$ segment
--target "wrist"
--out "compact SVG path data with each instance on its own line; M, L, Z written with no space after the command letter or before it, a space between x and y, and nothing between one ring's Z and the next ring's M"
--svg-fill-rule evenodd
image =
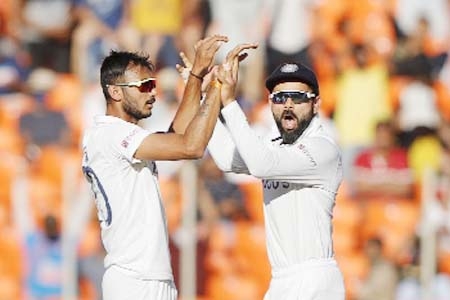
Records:
M222 103L223 107L224 107L231 103L235 101L235 99L233 98L227 98L223 100L222 99Z
M218 89L221 89L222 85L222 84L219 80L215 79L211 81L209 85L212 87L214 87Z
M203 76L199 75L199 74L192 71L192 70L189 72L190 76L191 76L201 81L203 81Z

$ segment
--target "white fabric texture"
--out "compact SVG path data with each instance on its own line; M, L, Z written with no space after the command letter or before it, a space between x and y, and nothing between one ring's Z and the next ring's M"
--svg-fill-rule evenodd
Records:
M87 130L83 139L83 170L89 181L95 194L102 234L102 240L107 254L105 258L105 269L114 265L128 271L129 275L139 279L173 280L168 243L168 236L165 213L160 194L156 164L152 161L143 161L133 158L134 153L149 132L136 125L112 116L97 116L93 127Z

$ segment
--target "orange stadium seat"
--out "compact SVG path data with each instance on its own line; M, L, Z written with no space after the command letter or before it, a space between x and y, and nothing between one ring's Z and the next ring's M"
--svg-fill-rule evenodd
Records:
M338 196L336 200L336 204L333 210L333 222L334 226L349 229L356 229L360 228L363 216L362 215L362 208L359 202L352 199L345 199L345 196Z
M15 177L21 170L24 166L24 161L22 157L17 155L6 152L4 152L0 161L0 203L5 204L8 210L11 204L11 185Z
M29 202L32 215L35 218L37 227L43 228L43 223L45 215L52 214L61 221L62 209L62 202L61 191L60 186L51 181L44 177L36 176L29 176Z
M333 0L323 0L325 1L320 1L316 8L315 12L316 16L313 21L313 25L317 22L318 27L312 26L314 28L323 27L323 24L327 24L325 26L331 30L329 31L325 30L319 33L320 36L328 38L329 36L322 34L329 34L343 16L344 16L348 9L349 5L352 1L344 0L337 1Z
M334 112L336 103L335 82L334 78L329 78L322 80L320 86L320 95L321 101L320 108L322 113L327 117L331 117L332 113ZM331 64L326 63L326 60L322 60L322 64L326 65L329 67Z
M0 140L0 153L4 153L6 152L10 154L21 155L23 154L24 145L24 141L20 134L20 133L17 128L13 127L14 128L10 128L0 127L0 136L2 137Z
M78 287L79 293L78 300L92 300L100 298L98 297L94 286L92 282L85 278L80 278L78 282Z
M206 285L206 299L217 300L227 300L231 299L236 300L262 299L262 295L260 293L260 288L256 282L250 277L236 273L225 276L212 276L208 277Z
M20 115L30 111L34 108L35 104L34 100L32 97L21 94L16 94L3 99L0 96L0 126L9 129L18 131L19 125L19 119Z
M433 87L436 92L437 96L437 107L438 107L442 117L448 122L450 122L450 91L448 87L442 82L437 80L436 82L435 80Z
M83 127L82 120L82 111L81 113L82 105L82 85L73 74L59 74L58 77L57 82L47 95L46 102L47 107L51 110L63 112L68 122L68 126L69 126L74 144L77 144L80 140Z
M374 237L378 237L382 239L384 244L383 249L384 254L389 258L393 260L402 260L403 249L409 242L411 238L415 235L417 226L420 218L420 206L411 200L405 200L383 201L372 200L366 202L364 223L362 227L362 235L364 240Z
M234 249L234 255L238 260L244 262L240 265L245 269L240 271L247 273L256 281L261 288L261 293L264 293L269 284L271 271L270 264L269 265L266 249L266 243L264 225L256 223L248 222L236 222L236 245Z
M163 200L167 218L169 232L171 233L177 229L180 224L182 215L182 208L183 200L181 195L180 186L178 178L160 178L159 180L162 197Z
M8 274L9 277L14 279L20 282L22 271L22 263L21 250L20 243L16 236L12 232L8 233L4 230L0 233L2 234L2 239L0 242L0 254L1 252L0 261L0 274Z
M439 251L438 252L438 271L446 274L450 275L450 251L447 251L441 250Z
M359 248L361 243L358 231L352 229L337 227L335 225L333 233L333 247L336 255L350 255L355 252Z
M54 86L48 93L46 99L46 104L48 108L52 110L59 111L70 110L81 106L82 87L80 83L73 74L58 74L57 82Z
M13 1L15 0L4 0L0 1L0 35L4 35L9 32L10 32L11 28L9 28L10 21L13 16L13 11L15 8L13 4L14 3Z
M9 274L5 273L0 273L0 300L22 299L21 282L16 280L16 279L11 277Z
M40 152L36 159L30 164L32 174L43 177L52 182L61 188L63 181L63 177L68 168L73 168L77 171L80 171L81 152L79 148L68 148L66 149L62 147L54 145L49 145L40 148ZM79 176L81 176L81 172L79 172Z
M208 247L205 262L205 268L209 274L227 274L232 272L234 266L231 260L231 250L234 246L235 237L234 234L234 229L231 224L230 226L221 223L217 223L212 226L209 237L208 243Z
M19 297L6 298L16 293L16 286L10 286L10 284L14 282L18 284L21 282L22 272L21 242L14 227L11 224L10 210L4 205L0 205L0 237L1 235L0 244L0 299L19 299ZM6 291L5 294L1 294L4 287ZM2 277L2 273L5 277Z
M336 200L336 204L333 211L333 244L336 255L348 255L358 249L361 245L360 229L362 224L362 218L363 218L361 205L352 199L347 199L347 195L345 181L341 186Z
M337 262L343 274L347 295L346 298L347 300L354 299L355 293L355 289L356 283L362 280L368 273L370 267L369 262L366 256L361 252L356 252L348 255L336 256Z
M81 240L78 246L78 256L83 257L87 257L96 253L99 253L103 248L101 241L100 227L95 212L97 211L94 209L92 213L91 219L89 220L84 232Z
M263 192L262 187L260 181L249 181L247 182L239 183L239 187L243 193L244 203L245 207L249 214L252 221L260 223L264 223L263 204Z

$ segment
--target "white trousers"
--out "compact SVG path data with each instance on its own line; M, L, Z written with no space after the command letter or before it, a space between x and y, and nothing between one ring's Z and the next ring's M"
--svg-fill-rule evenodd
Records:
M338 267L337 262L333 259L312 259L293 266L272 270L272 277L269 288L265 295L264 300L277 300L281 299L288 300L345 300L345 288L342 274Z
M177 300L177 291L174 282L171 280L144 280L138 279L125 275L118 267L112 266L107 269L104 274L102 284L103 300Z

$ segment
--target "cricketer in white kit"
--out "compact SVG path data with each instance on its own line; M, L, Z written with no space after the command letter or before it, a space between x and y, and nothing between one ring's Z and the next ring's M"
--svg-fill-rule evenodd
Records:
M226 172L250 174L261 179L264 191L264 207L267 251L272 270L272 278L264 300L289 300L293 299L312 300L345 300L345 289L342 275L334 257L332 237L332 217L336 194L343 177L340 149L325 128L318 114L319 104L319 90L315 74L300 63L281 64L266 80L266 85L270 92L271 108L281 136L273 141L266 141L256 135L249 125L245 115L233 95L229 95L228 99L224 99L225 84L222 88L222 108L221 113L225 124L218 122L208 146L209 151L219 168Z
M95 200L101 227L103 244L107 254L104 261L106 271L104 277L104 284L111 285L103 287L105 299L150 299L150 295L145 295L146 285L155 284L152 280L164 281L167 286L166 290L160 291L168 294L164 297L155 299L176 299L176 290L174 286L168 244L168 234L166 224L166 219L158 184L157 171L155 161L134 159L134 154L141 143L150 133L137 125L112 116L96 116L95 121L95 126L86 132L83 141L83 170L90 182L96 196Z

